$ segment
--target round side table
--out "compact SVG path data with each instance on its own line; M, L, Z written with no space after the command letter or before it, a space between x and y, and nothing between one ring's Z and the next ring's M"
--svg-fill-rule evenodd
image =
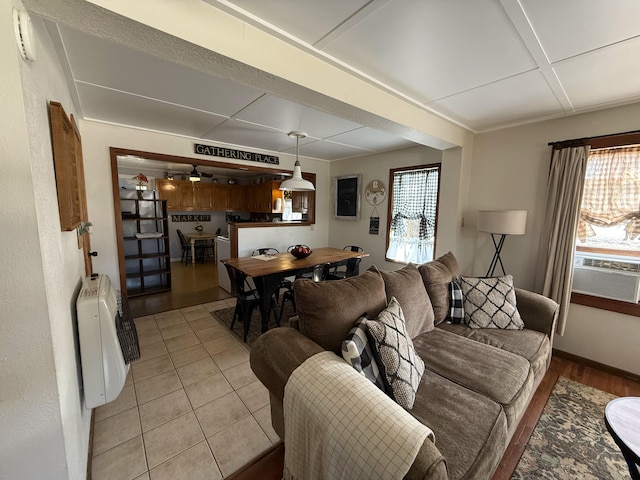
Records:
M640 471L638 468L640 465L640 397L622 397L613 400L606 405L605 414L605 423L608 430L614 440L620 449L628 465L632 480L640 480Z

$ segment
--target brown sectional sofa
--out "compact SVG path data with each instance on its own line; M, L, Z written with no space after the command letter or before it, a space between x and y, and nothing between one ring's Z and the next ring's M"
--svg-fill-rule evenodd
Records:
M379 272L373 268L359 276L337 281L317 283L306 280L295 281L294 286L299 316L291 321L292 326L274 329L262 335L254 344L250 357L252 370L270 391L273 427L284 438L282 403L285 383L295 368L311 356L324 350L332 350L340 356L340 344L353 324L363 314L373 319L384 307L391 296L395 296L403 308L408 332L417 353L425 363L425 369L410 414L435 432L435 443L426 439L405 479L489 479L499 463L516 427L549 366L558 305L550 299L528 291L516 289L517 308L525 324L524 330L472 329L463 324L449 324L445 321L448 309L448 283L459 274L455 257L451 253L421 266L408 266L396 272Z

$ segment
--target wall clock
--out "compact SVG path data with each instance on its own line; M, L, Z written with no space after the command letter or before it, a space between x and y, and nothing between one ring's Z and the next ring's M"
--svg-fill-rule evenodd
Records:
M368 203L375 206L381 203L384 199L386 195L386 190L385 186L383 182L379 180L371 180L367 185L365 189L365 197Z

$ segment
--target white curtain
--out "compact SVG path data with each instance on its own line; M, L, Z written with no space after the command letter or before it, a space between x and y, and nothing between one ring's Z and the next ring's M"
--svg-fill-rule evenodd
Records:
M390 231L389 244L386 254L387 258L399 261L419 264L427 262L433 259L435 236L435 223L438 193L439 178L439 171L437 167L421 169L394 173L393 186L393 199L392 218Z
M564 334L571 295L574 247L578 225L590 147L588 145L553 150L548 183L544 225L542 230L538 263L542 269L537 283L542 284L541 293L559 303L560 307L557 330L558 335Z

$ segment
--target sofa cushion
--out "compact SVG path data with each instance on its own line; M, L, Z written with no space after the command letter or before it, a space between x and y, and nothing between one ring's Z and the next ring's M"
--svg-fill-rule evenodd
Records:
M360 275L351 277L341 280L317 282L307 279L297 279L293 285L298 317L299 331L325 349L334 352L341 357L341 344L357 320L361 317L375 318L387 305L384 283L380 274L372 271L367 271Z
M401 269L390 272L381 272L385 285L385 289L388 302L394 296L401 305L405 320L408 334L412 338L418 335L434 328L434 314L431 302L417 267L411 263ZM374 265L371 269L377 269Z
M482 278L461 276L459 279L463 294L463 298L465 321L471 328L495 328L521 330L525 327L517 309L515 291L513 285L513 277L509 275L498 277Z
M375 320L367 320L368 334L372 341L374 355L381 370L386 392L392 398L401 406L407 409L412 409L417 389L424 371L424 362L416 353L411 340L407 333L402 309L396 298L392 297L387 308L381 312Z
M435 325L442 323L447 318L449 311L449 283L459 275L459 269L457 261L452 252L448 253L430 262L420 265L418 269L421 275L432 304L434 312L434 321Z
M358 371L383 391L385 391L385 385L383 381L381 372L375 359L367 333L366 317L361 317L349 332L346 338L342 343L342 357Z
M550 358L551 345L548 337L543 333L528 329L518 330L486 329L474 329L470 328L466 325L453 325L445 323L438 326L444 330L463 336L476 341L502 349L523 357L528 360L533 371L535 382L537 384L546 371L548 362Z
M503 410L500 405L486 397L453 382L429 370L425 370L411 414L422 423L430 427L435 434L435 444L446 460L449 479L489 479L501 458L507 441L507 421Z
M452 281L449 288L450 304L449 314L446 320L450 323L456 324L460 324L464 322L464 298L462 290L458 282Z
M533 373L527 360L519 355L448 332L439 327L432 331L421 335L414 340L415 349L425 362L425 368L432 371L493 400L504 408L509 426L520 418L526 406L533 387Z

